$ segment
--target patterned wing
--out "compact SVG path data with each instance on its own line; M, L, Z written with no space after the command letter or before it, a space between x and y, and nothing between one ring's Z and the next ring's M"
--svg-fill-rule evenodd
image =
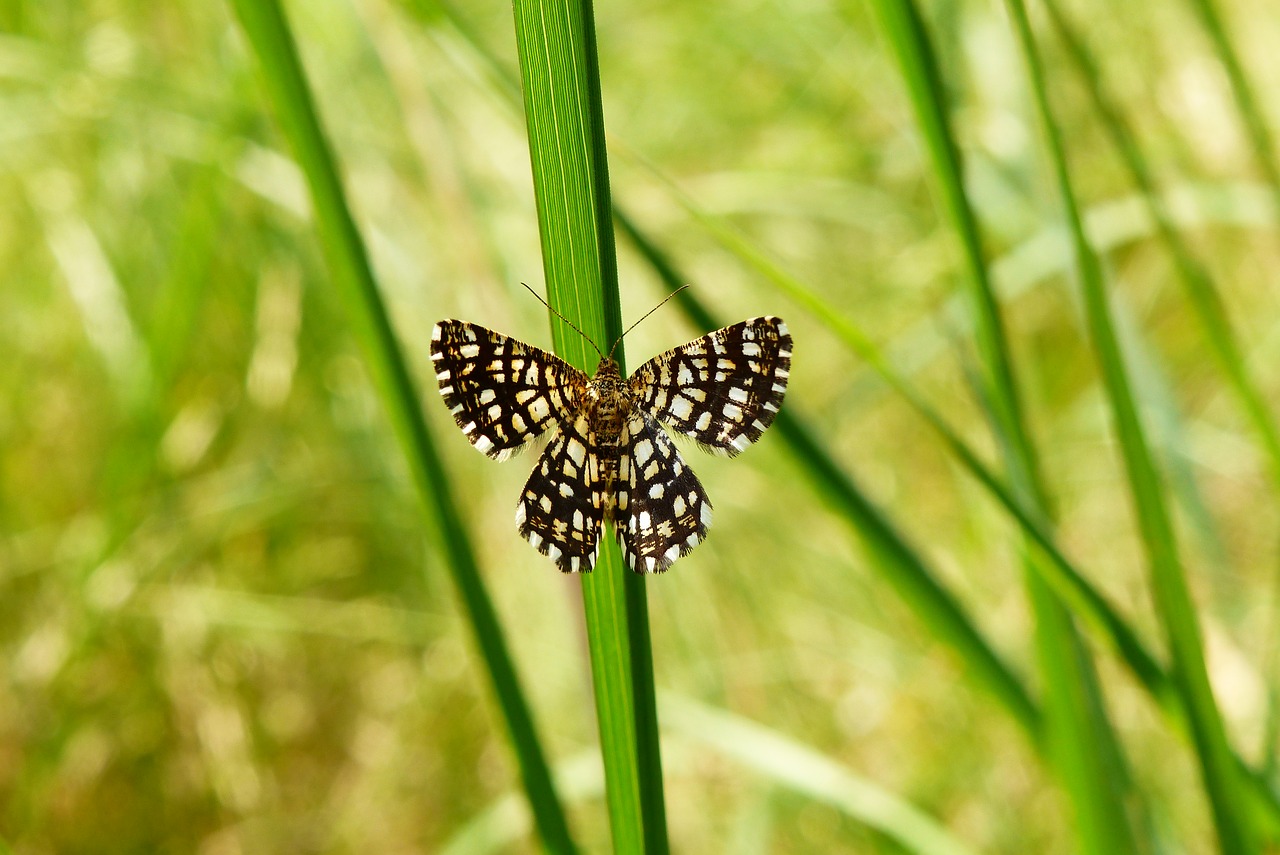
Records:
M715 332L653 358L638 369L628 381L633 395L658 419L682 434L692 437L709 450L733 456L757 440L772 422L782 403L790 371L792 341L785 324L779 317L755 317Z
M704 538L711 521L711 504L702 486L693 472L684 462L671 439L655 418L637 408L632 413L623 432L613 515L615 532L628 566L640 573L662 573L677 559L686 554Z
M554 355L477 325L457 320L444 320L437 324L432 333L431 356L443 399L471 444L489 456L501 461L573 413L588 377Z
M538 550L552 559L563 572L591 572L597 557L599 534L603 519L604 501L589 423L585 415L581 415L561 425L542 454L522 492L515 517L520 533Z

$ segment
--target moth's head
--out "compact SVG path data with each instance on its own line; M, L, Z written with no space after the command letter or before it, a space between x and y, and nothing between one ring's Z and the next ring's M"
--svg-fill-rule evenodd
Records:
M620 381L621 377L619 367L617 362L609 356L603 356L597 366L593 379L597 380L613 378Z

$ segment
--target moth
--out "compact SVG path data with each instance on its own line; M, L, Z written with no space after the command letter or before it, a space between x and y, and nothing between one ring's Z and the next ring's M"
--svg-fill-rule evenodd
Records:
M471 445L495 460L503 460L549 431L551 436L519 498L515 518L520 534L564 572L591 572L596 562L603 525L609 519L628 566L638 573L662 573L706 537L713 508L701 483L679 453L666 428L692 438L707 451L733 456L758 439L774 420L785 394L791 366L792 340L785 323L775 316L746 319L656 356L623 380L617 363L592 343L601 359L592 377L551 353L476 324L449 318L433 328L430 353L443 400Z

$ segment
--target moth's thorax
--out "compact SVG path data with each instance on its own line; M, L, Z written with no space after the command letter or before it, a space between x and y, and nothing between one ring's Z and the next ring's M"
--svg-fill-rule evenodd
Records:
M588 419L597 435L597 440L602 444L614 444L618 438L633 406L632 393L627 383L622 379L617 363L609 358L603 358L588 385L584 405Z

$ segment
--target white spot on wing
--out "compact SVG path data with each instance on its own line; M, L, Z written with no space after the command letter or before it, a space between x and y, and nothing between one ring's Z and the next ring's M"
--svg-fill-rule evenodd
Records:
M642 466L646 463L653 454L653 443L647 438L636 443L633 449L633 455L637 465Z
M682 395L677 395L671 405L669 411L673 417L682 421L686 421L691 417L693 409L692 401Z

